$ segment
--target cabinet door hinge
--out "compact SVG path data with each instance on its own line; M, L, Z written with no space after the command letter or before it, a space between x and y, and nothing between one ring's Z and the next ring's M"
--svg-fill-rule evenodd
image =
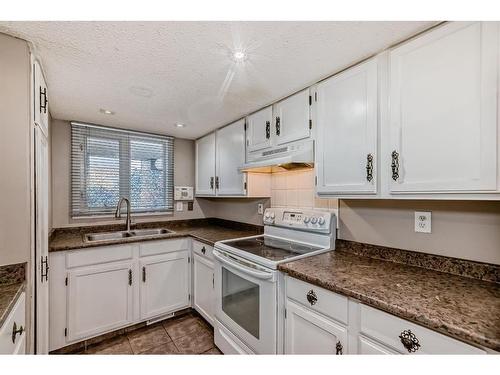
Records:
M310 118L309 123L309 129L312 129L312 121Z
M287 310L285 307L284 312L284 316L286 320L287 318Z
M312 105L312 97L313 96L309 95L309 105Z
M191 294L188 294L188 300L191 301Z
M188 263L192 262L191 261L191 258L189 256L188 258Z
M68 331L66 327L64 330L64 336L67 337Z
M247 123L245 120L244 125L244 129L246 132L247 128Z
M65 280L65 286L69 285L68 284L68 277L66 277Z
M244 190L247 190L247 182L244 182Z
M315 97L315 102L317 102L317 93L316 91L314 95Z
M317 186L317 176L315 176L315 186Z

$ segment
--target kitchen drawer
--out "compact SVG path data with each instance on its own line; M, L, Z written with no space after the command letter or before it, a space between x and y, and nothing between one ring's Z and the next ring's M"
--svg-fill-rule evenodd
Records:
M21 326L25 330L26 328L25 319L25 293L22 293L19 297L2 327L0 327L0 354L25 354L25 341L26 331L21 334L16 334L14 343L12 340L12 334L14 325L15 323L18 330Z
M117 245L115 246L101 246L93 248L88 248L76 251L71 251L66 254L66 267L70 268L93 265L130 259L133 257L133 245Z
M287 276L286 288L287 292L287 297L292 299L309 308L346 325L348 324L348 301L347 297L331 292L327 290L299 280ZM316 297L316 301L309 302L308 298L308 294Z
M140 244L140 253L139 251L141 257L153 255L157 255L172 252L174 251L189 250L189 240L186 236L186 238L180 238L167 240L153 241L147 241Z
M209 245L193 240L193 252L199 255L207 258L211 260L213 260L213 247Z
M392 348L401 353L408 353L408 351L403 345L399 336L406 330L410 330L418 340L420 347L415 353L418 354L486 354L486 352L480 349L431 330L376 309L360 304L360 329L362 334L372 338L387 346Z

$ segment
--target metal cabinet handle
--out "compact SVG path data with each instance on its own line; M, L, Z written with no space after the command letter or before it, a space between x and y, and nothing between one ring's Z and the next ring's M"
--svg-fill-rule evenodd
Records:
M201 251L204 255L206 253L206 249L204 245L201 250Z
M129 269L128 274L128 283L131 287L132 283L132 271L133 270Z
M366 173L366 178L368 182L371 182L373 179L373 156L370 152L369 154L367 154Z
M266 139L269 139L270 137L270 121L266 121Z
M145 282L146 282L146 268L147 267L143 266L142 271L142 281Z
M311 290L307 293L306 297L308 302L312 305L316 304L318 299L316 293L312 290Z
M17 328L17 326L16 322L14 322L12 332L11 339L12 337L12 343L15 343L15 340L18 333L21 336L23 334L24 330L23 326L19 326L19 328Z
M48 102L46 88L43 89L43 92L41 85L39 88L39 93L40 109L40 113L42 113L42 108L45 114L47 110L47 106ZM42 100L42 95L44 98L43 102Z
M214 187L214 177L210 177L210 189L212 189L213 191Z
M416 352L420 347L421 346L417 337L410 331L412 330L403 330L399 336L399 337L403 346L407 349L409 353Z
M392 169L392 179L396 182L399 177L399 153L394 150L391 155L392 159L391 167Z
M276 117L276 121L275 125L276 131L276 135L279 136L280 134L280 117Z
M343 355L343 346L339 340L336 344L336 355Z
M45 277L45 280L47 283L48 279L48 272L49 268L48 263L48 256L45 256L45 260L43 256L41 256L41 266L40 264L41 270L41 282L43 282Z
M217 175L215 178L215 188L218 189L219 189L219 178Z

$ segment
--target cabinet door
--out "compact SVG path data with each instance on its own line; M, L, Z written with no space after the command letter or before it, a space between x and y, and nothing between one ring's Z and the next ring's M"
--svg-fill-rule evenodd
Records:
M141 259L140 264L141 279L140 283L141 315L141 319L150 318L184 308L189 306L189 278L188 255L188 251L181 251L158 256L154 256Z
M196 195L211 196L215 196L215 133L212 133L196 141L196 186L195 190Z
M36 297L36 350L37 354L47 354L49 349L49 275L48 255L49 219L48 213L49 189L48 169L49 171L48 152L48 141L40 126L35 126L34 130L35 134L34 138L35 156L35 212L36 216L35 221L36 225L35 248L36 272L35 273Z
M318 177L317 190L318 194L371 193L376 193L377 109L377 61L373 59L346 71L320 83L317 87L316 148L316 172Z
M358 354L365 355L384 355L397 354L401 354L381 344L366 338L360 335L358 338Z
M224 196L245 195L245 174L239 171L238 167L245 163L245 139L244 120L240 120L221 129L216 131L216 163L217 163L215 184L218 196Z
M310 118L309 89L306 89L275 104L274 107L274 129L272 125L272 132L274 131L275 144L279 145L310 137Z
M68 272L68 293L67 297L68 305L67 327L68 342L89 337L119 328L133 323L133 289L134 279L132 262L120 262L81 268Z
M392 193L417 192L448 192L497 190L497 149L497 77L498 27L496 23L464 22L453 22L390 51L390 148L385 156L391 160L384 168L391 170L390 188Z
M285 354L347 354L347 328L307 309L287 299L287 310L285 334Z
M272 106L269 106L247 117L247 152L251 152L267 148L271 146L271 127L273 122L272 113Z
M214 323L214 305L215 301L214 284L214 267L211 261L194 253L193 261L194 260L193 270L194 274L194 308L208 321L213 325Z
M39 125L46 136L48 136L48 118L49 114L48 107L48 92L44 77L40 66L38 61L35 61L33 67L33 75L34 83L33 87L34 93L34 119L35 123Z

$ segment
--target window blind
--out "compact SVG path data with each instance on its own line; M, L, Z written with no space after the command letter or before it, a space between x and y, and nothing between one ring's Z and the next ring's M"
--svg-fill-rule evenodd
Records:
M117 129L83 123L71 122L71 204L73 217L113 214L120 197L125 197L130 200L132 212L138 213L173 212L173 156L174 138L170 137Z

